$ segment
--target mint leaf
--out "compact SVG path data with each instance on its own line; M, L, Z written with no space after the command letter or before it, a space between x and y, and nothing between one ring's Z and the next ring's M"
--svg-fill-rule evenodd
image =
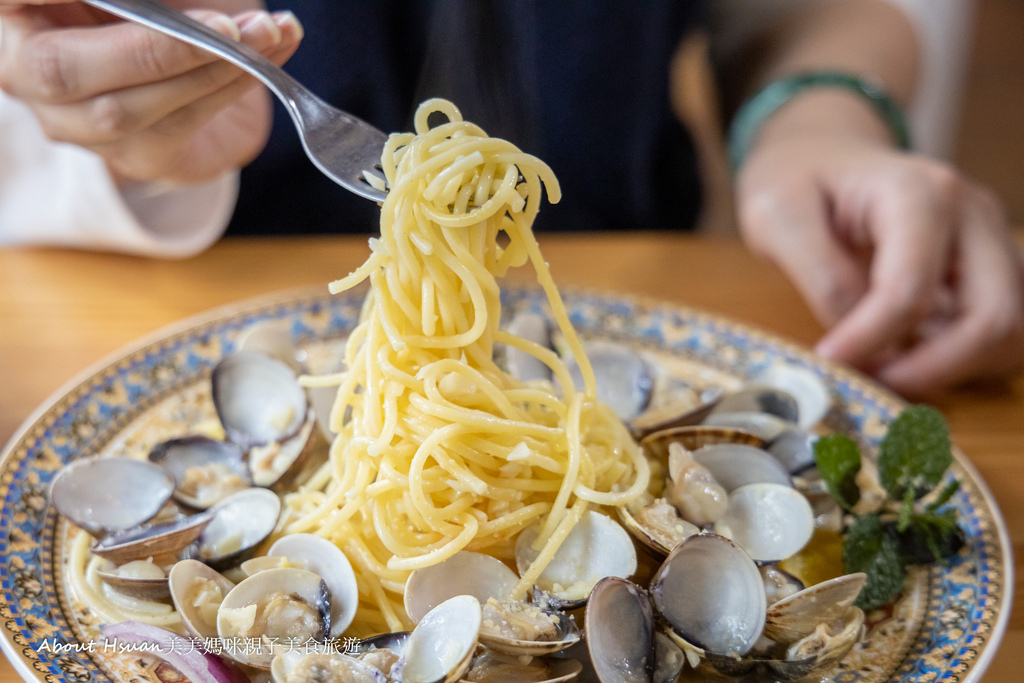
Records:
M902 504L899 511L898 530L901 533L907 529L911 523L914 512L914 501L913 490L908 488L904 495Z
M867 582L854 604L866 610L873 609L889 603L897 596L902 588L906 572L898 544L894 537L886 532L877 514L872 513L859 517L849 529L844 540L843 553L843 561L847 573L864 572L867 576Z
M933 512L949 501L952 497L960 488L960 482L954 479L947 484L933 502L929 503L926 509L929 512Z
M857 444L847 436L839 434L833 434L819 438L814 447L814 454L818 470L829 492L839 505L849 511L860 500L860 490L856 483L855 478L861 467L861 457Z
M892 422L881 444L878 463L879 467L880 482L893 499L901 499L909 488L915 499L924 495L938 484L946 470L952 462L952 456L947 425L941 414L935 409L925 406L911 406Z
M949 558L956 554L966 541L966 535L957 523L956 510L949 509L940 514L927 512L913 515L907 528L901 532L895 525L887 525L886 531L897 543L905 564L927 564Z

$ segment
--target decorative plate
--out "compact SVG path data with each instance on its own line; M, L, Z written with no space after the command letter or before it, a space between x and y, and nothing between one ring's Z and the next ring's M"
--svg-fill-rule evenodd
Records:
M0 582L2 586L0 642L8 658L27 681L72 682L182 681L178 672L156 660L86 648L97 635L98 619L68 590L61 568L76 532L47 505L47 486L57 470L70 460L95 454L138 453L213 416L207 380L213 364L231 350L240 331L259 320L283 320L311 358L329 365L358 316L361 295L330 297L322 291L280 295L222 309L175 326L85 375L52 403L39 409L5 450L0 465ZM1007 622L1012 581L1007 531L990 492L966 458L958 452L951 473L963 483L953 499L969 542L947 565L913 571L899 604L883 616L828 680L838 683L901 681L977 682L994 653ZM714 385L733 386L772 363L787 362L808 367L826 379L836 401L825 426L851 435L870 447L877 446L888 422L904 407L898 398L859 375L821 362L803 349L740 324L678 306L569 292L565 299L582 337L613 339L644 350L663 364L675 378L698 389ZM504 295L507 308L544 310L543 294L535 290L512 290Z

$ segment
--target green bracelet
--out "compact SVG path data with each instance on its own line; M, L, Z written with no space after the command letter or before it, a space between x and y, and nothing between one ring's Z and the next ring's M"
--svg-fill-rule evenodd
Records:
M729 154L734 172L738 171L754 142L756 136L764 122L783 106L804 91L812 88L829 87L844 89L855 93L866 99L881 115L889 127L898 146L905 150L910 149L910 134L904 113L881 86L848 73L833 71L817 71L784 77L770 83L755 94L739 109L731 124L729 134Z

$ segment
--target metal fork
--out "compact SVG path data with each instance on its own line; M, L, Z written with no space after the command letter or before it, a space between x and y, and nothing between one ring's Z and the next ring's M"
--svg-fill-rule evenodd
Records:
M280 68L249 47L230 39L157 0L84 0L90 5L127 20L141 24L210 52L250 73L268 87L284 104L296 127L307 156L323 173L342 186L358 195L379 202L384 200L387 193L367 183L367 177L373 176L381 188L385 181L379 165L382 151L387 135L359 118L333 107L321 99Z

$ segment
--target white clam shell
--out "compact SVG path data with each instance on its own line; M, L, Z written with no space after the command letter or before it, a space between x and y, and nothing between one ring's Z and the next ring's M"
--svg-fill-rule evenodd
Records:
M331 626L329 636L334 637L341 635L352 622L355 616L359 600L358 587L354 570L344 552L333 543L325 538L312 534L301 533L286 535L276 541L269 549L268 555L272 557L284 557L302 562L307 570L320 575L331 592Z
M153 518L170 498L175 488L174 478L162 468L150 462L127 458L112 458L92 457L74 461L61 469L54 478L49 489L49 499L58 511L95 537L100 538L109 533L131 529Z
M719 484L728 492L745 485L759 483L772 483L792 487L790 476L784 467L767 451L750 445L734 443L722 443L704 446L692 452L693 459L708 470Z
M588 511L570 532L535 583L537 587L565 601L584 601L596 583L603 578L610 576L628 578L637 571L637 559L636 552L630 536L621 525L607 516L594 511ZM517 539L515 551L517 568L520 574L524 574L540 552L531 546L541 530L538 524L521 531Z
M751 558L734 542L714 534L702 534L689 538L674 549L655 574L650 590L655 609L672 626L672 632L689 646L729 657L747 654L761 636L765 621L766 599L761 575Z
M729 498L729 505L722 517L717 520L714 527L717 534L733 540L757 562L776 562L791 556L796 553L808 543L814 531L814 513L807 499L794 489L777 484L762 483L743 486L731 491Z
M406 643L401 659L397 666L399 683L429 683L457 680L468 669L475 651L482 618L480 602L470 595L461 595L445 601L423 616Z
M404 598L404 606L409 617L414 623L418 623L427 613L450 598L460 595L472 595L483 605L490 597L500 601L508 600L518 579L515 573L502 562L491 556L470 551L460 551L444 561L435 565L413 571L406 583Z
M777 388L787 392L797 400L799 414L798 423L802 429L809 429L824 419L831 407L831 395L820 376L813 371L806 368L790 364L778 364L771 366L754 379L756 383Z

